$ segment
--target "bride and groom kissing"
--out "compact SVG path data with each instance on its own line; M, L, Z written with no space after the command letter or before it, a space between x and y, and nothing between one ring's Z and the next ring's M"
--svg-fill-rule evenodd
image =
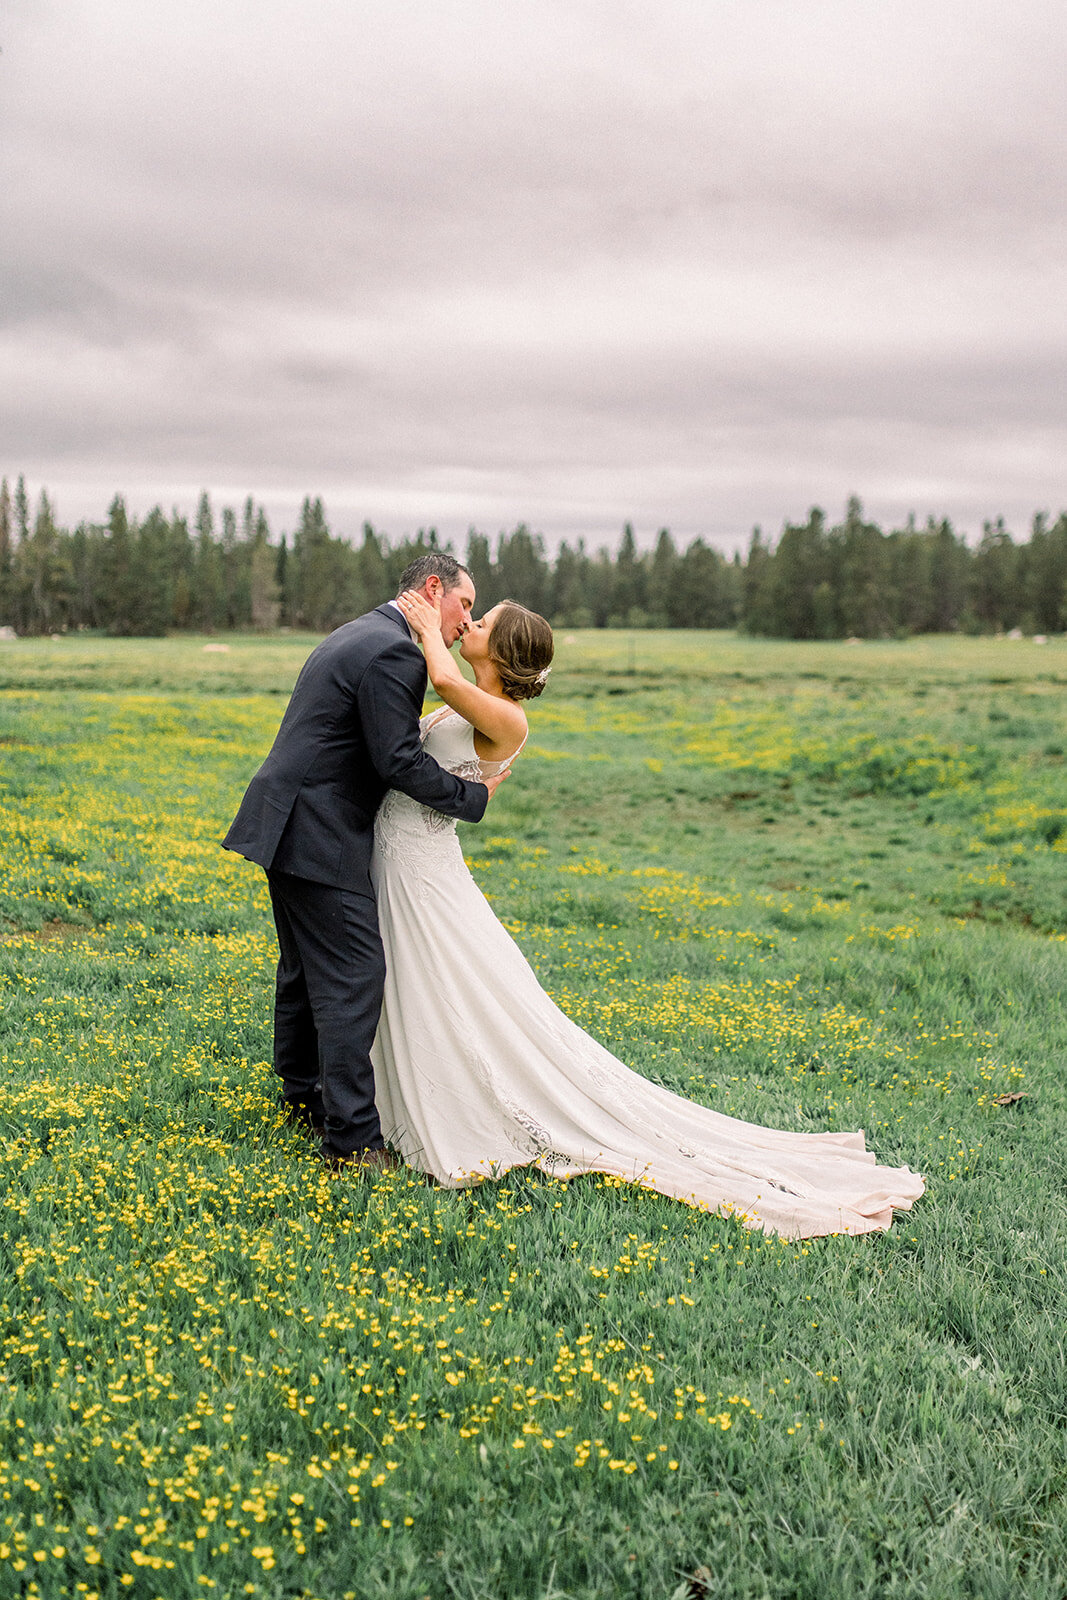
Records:
M320 1139L323 1157L333 1165L375 1170L404 1162L448 1187L468 1184L526 1165L563 1179L590 1172L607 1173L786 1238L884 1229L923 1192L922 1178L905 1168L878 1167L860 1132L805 1133L751 1125L690 1101L632 1072L556 1007L480 892L464 862L455 820L477 822L527 740L525 701L543 692L553 654L552 630L543 618L508 599L474 620L475 588L469 572L450 555L434 550L406 568L396 598L335 630L307 658L267 759L253 778L223 844L266 870L279 947L274 1019L274 1059L287 1116ZM444 706L420 718L428 676ZM462 675L449 650L457 639L475 682Z

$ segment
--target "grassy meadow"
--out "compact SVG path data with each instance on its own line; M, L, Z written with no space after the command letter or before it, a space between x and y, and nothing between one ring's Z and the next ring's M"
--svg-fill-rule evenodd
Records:
M631 1065L693 1098L747 1119L793 1128L863 1128L881 1158L925 1172L928 1195L886 1235L787 1243L607 1179L563 1184L521 1172L465 1192L442 1192L414 1175L332 1176L279 1120L269 1058L274 939L262 874L217 847L248 778L267 749L311 637L0 642L0 1596L351 1600L835 1599L861 1596L1062 1600L1067 1589L1067 1091L1067 644L965 639L799 646L711 634L565 634L522 761L464 845L476 877L562 1007Z

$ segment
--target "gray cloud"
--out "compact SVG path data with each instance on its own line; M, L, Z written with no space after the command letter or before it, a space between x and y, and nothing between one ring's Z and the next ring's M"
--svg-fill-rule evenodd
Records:
M262 497L283 523L304 491L324 492L338 526L508 526L523 518L554 537L613 537L624 519L730 541L856 491L885 519L937 509L971 526L1003 510L1015 520L1063 499L1065 136L1057 116L1066 52L1058 3L976 4L905 0L878 11L835 0L804 7L669 0L659 7L560 0L503 8L484 0L351 6L346 0L224 0L210 9L99 0L50 5L22 0L0 59L4 240L0 280L0 468L49 484L68 518L98 512L117 486L137 499L191 502L199 486Z

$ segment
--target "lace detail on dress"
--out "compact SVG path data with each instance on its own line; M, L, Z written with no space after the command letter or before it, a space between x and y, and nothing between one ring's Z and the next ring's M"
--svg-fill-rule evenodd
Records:
M548 1132L535 1117L524 1108L505 1088L487 1055L473 1046L468 1046L465 1054L472 1074L513 1125L510 1131L513 1143L531 1161L551 1153L551 1140Z
M459 738L470 744L470 755L458 762L446 758L436 747L440 741L434 740L435 748L430 751L440 764L459 777L472 781L482 781L511 766L521 753L529 736L528 728L520 744L506 760L494 761L484 760L478 757L474 749L474 728L456 711L447 707L442 711L438 711L423 719L420 725L424 746L432 733L451 719L455 719L461 727L448 731L451 739Z
M375 821L375 844L381 855L419 868L420 873L446 871L450 865L464 871L458 845L455 840L456 819L413 800L399 791L391 790L386 795ZM478 782L500 770L514 760L518 751L506 762L481 762L474 749L474 729L460 714L447 707L421 719L420 730L423 745L445 770L464 780ZM427 843L440 842L448 855L435 854L420 867Z
M482 781L484 775L483 764L476 756L469 760L448 768L454 775L468 781ZM486 762L485 766L491 765Z

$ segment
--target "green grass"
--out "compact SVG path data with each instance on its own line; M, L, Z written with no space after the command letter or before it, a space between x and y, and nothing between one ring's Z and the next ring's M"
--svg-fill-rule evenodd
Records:
M1066 645L959 639L807 647L700 634L564 635L548 693L531 707L531 747L464 845L478 879L562 1006L633 1066L720 1110L785 1127L864 1127L879 1156L924 1171L929 1194L885 1236L788 1244L604 1179L562 1185L524 1174L458 1194L403 1174L374 1182L327 1176L277 1118L269 1059L273 940L262 876L216 843L269 740L310 638L140 641L67 640L0 643L0 1251L0 1595L164 1597L601 1597L1062 1597L1067 1589L1067 1377L1061 1343L1067 1260L1064 1067L1067 1056Z

